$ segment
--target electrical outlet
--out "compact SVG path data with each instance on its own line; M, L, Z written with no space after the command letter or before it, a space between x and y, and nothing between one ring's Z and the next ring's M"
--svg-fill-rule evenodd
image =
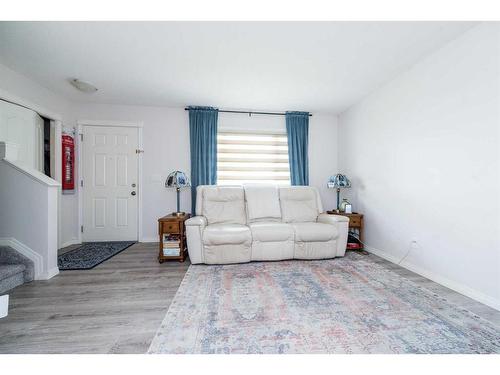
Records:
M412 251L416 250L419 246L417 240L411 240L407 251L403 257L397 262L398 265L402 263L409 255Z

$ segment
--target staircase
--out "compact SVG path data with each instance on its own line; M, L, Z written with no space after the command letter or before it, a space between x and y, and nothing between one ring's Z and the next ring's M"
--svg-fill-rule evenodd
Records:
M24 283L32 281L34 277L34 265L32 261L10 247L0 247L0 295L15 287L23 284Z

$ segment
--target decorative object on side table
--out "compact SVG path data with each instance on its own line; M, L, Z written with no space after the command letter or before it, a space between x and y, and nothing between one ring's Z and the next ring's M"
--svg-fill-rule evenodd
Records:
M343 188L349 188L351 187L351 183L350 181L345 175L341 174L336 174L335 176L331 176L328 181L327 186L329 188L336 188L337 190L337 212L340 212L340 189Z
M346 213L334 211L327 211L328 214L335 215L339 215L344 216L349 218L349 234L348 238L347 249L356 250L363 250L364 234L363 235L364 223L363 214L357 213ZM355 238L358 241L354 241Z
M180 189L191 186L189 179L185 173L177 170L170 173L167 178L165 183L165 187L170 188L175 188L177 196L177 211L173 213L173 215L180 216L184 216L185 212L180 212Z
M185 232L185 221L192 216L188 213L180 216L174 213L158 219L159 239L159 252L158 259L160 263L169 260L177 260L184 263L187 253L186 239Z
M350 206L352 207L350 203L347 199L348 198L344 198L340 204L339 211L343 213L347 213L346 210L348 206Z

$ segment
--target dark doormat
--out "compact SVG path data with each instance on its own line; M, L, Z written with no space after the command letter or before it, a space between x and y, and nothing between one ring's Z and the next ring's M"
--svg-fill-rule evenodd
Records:
M114 256L136 243L135 242L125 241L114 241L112 242L93 242L85 243L78 248L58 256L58 264L59 270L80 270L91 269Z

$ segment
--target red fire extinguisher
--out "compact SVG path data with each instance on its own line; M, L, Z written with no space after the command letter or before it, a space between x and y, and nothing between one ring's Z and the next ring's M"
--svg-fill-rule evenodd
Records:
M63 193L73 193L75 188L74 174L75 156L75 146L74 137L68 133L64 133L61 137L62 137L62 187Z

